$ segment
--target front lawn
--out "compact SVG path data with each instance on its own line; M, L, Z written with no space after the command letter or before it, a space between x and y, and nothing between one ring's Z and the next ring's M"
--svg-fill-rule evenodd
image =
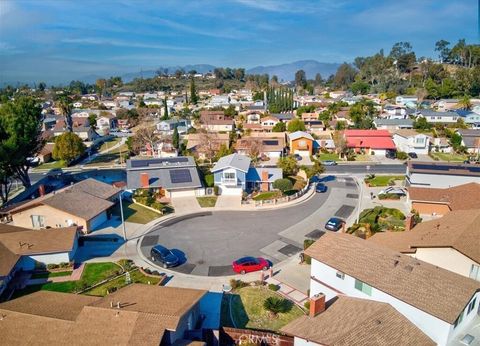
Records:
M303 310L298 307L294 303L289 301L289 310L284 313L280 313L274 317L264 308L263 304L266 299L270 297L278 297L283 298L278 294L263 287L245 287L235 291L231 298L231 312L237 328L248 328L277 331L288 323L304 314Z
M53 161L41 164L33 169L35 169L41 170L40 169L44 170L49 169L54 169L63 168L67 167L67 163L63 160L59 160L57 161Z
M107 141L102 144L98 151L101 152L113 147L114 146L118 144L121 140L121 138L113 138Z
M158 213L144 207L138 204L132 203L126 201L122 201L124 216L126 222L138 223L139 224L146 224L162 216ZM120 207L118 203L117 203L112 210L112 214L120 217L121 213L120 212Z
M27 286L24 290L16 290L13 296L14 298L40 290L44 290L68 293L73 293L93 285L106 279L118 275L122 271L121 267L114 263L110 262L105 262L101 263L86 263L81 279L76 281L69 281L54 283L52 282L43 284Z
M462 162L465 160L467 160L467 156L463 154L451 153L431 152L430 154L432 158L437 159L441 161L456 162Z
M405 178L405 176L401 176L381 175L373 175L373 176L365 178L365 183L367 183L372 187L381 187L394 185L394 181L399 180L403 181Z
M201 208L213 207L216 205L217 197L215 196L206 196L204 197L197 197L197 200Z
M104 296L108 294L108 293L126 286L127 284L126 275L122 275L122 276L83 293L89 295L100 296ZM137 283L157 285L160 281L162 277L153 277L145 276L141 271L137 269L130 272L130 283Z
M282 195L280 191L269 191L267 192L261 192L255 196L254 195L253 200L258 201L265 200L269 200L282 197Z
M335 161L339 160L339 158L338 154L332 153L320 153L318 156L320 161Z
M360 215L359 223L353 225L347 229L347 233L354 234L359 236L365 233L367 237L373 235L374 233L388 230L393 231L405 231L405 215L400 210L393 208L389 208L378 206L377 207L363 210Z

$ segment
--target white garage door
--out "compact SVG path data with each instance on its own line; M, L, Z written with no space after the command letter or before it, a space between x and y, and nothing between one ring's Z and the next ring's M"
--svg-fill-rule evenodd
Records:
M95 229L102 224L107 221L107 212L105 211L100 214L92 219L90 222L90 231L94 230Z
M222 195L241 196L243 192L244 191L240 188L230 188L222 186L220 186L220 194Z
M182 197L190 197L195 196L195 191L193 190L178 190L176 191L170 191L170 196L171 198Z

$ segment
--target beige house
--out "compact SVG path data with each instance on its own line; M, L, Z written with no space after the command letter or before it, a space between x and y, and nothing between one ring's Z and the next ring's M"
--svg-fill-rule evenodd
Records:
M120 189L90 178L82 181L72 186L63 189L20 204L9 211L11 217L15 226L38 229L45 228L52 228L67 227L75 225L79 226L83 232L88 233L95 229L108 220L109 216L108 210L114 205L120 192Z
M480 209L475 210L466 210L452 211L442 218L420 223L411 230L403 232L389 232L377 233L368 240L421 260L464 276L480 281Z

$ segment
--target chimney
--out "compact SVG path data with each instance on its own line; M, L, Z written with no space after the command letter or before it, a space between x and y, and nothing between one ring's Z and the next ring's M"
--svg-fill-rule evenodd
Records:
M326 308L325 303L325 294L321 293L319 293L310 298L310 309L309 316L312 318L325 311Z
M40 198L41 197L45 195L45 187L42 183L41 186L40 184L38 189L39 193Z
M261 176L261 182L262 180L261 187L261 191L269 191L269 175L267 170L263 170Z
M415 226L414 219L414 218L412 214L410 214L406 217L405 222L405 231L409 231L410 230Z
M149 188L149 177L148 173L141 173L140 178L140 184L142 188Z

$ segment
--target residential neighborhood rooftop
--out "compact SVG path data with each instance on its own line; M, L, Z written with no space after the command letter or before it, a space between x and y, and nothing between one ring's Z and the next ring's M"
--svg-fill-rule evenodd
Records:
M428 174L449 175L469 176L480 177L480 165L459 163L437 162L428 162L408 161L407 166L410 173Z
M228 168L235 168L244 172L248 172L250 166L251 160L248 156L243 155L235 153L234 154L228 155L221 158L218 161L214 166L211 171L214 172Z
M409 198L411 201L420 202L429 202L441 204L447 204L451 210L480 209L480 183L471 183L465 184L443 189L436 188L408 187Z
M480 290L480 283L449 271L445 270L390 249L354 236L342 233L325 233L322 237L305 251L306 255L357 279L406 303L452 324L476 292Z

